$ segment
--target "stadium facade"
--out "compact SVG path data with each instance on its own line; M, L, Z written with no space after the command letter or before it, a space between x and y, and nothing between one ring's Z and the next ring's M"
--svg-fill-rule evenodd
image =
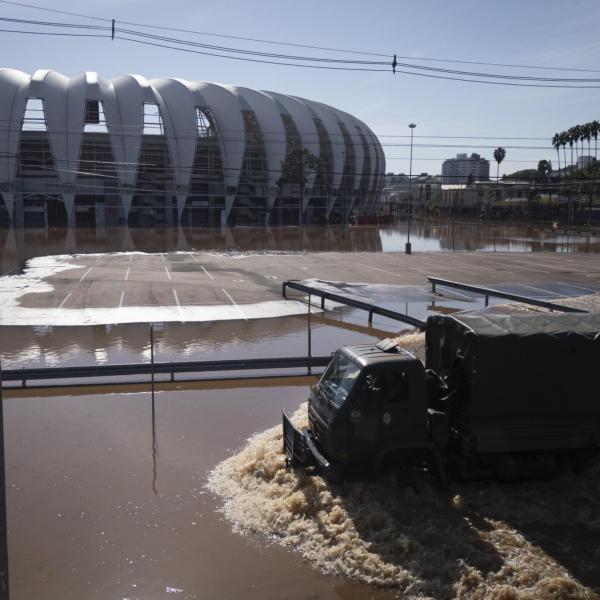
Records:
M127 75L108 80L91 71L69 78L52 70L39 70L31 76L18 70L4 69L0 71L0 192L3 201L0 224L5 227L103 227L127 223L131 226L195 226L335 223L347 221L351 214L371 213L383 186L386 159L377 137L363 122L347 113L321 103L287 95L232 86L171 78L147 79L137 75Z

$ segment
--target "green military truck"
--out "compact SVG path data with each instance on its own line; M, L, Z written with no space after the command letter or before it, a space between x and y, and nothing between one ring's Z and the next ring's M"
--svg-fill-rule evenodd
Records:
M474 315L432 316L426 322L426 365L392 341L338 348L318 383L311 390L308 405L309 429L300 432L283 412L284 449L290 467L317 465L331 481L338 481L349 475L369 476L393 464L433 471L443 480L488 477L510 480L552 476L563 458L580 460L594 454L600 443L600 314L543 314L529 315Z

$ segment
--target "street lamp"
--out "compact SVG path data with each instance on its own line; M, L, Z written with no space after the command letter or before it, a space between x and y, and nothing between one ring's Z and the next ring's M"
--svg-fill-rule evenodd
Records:
M410 232L411 220L411 213L412 191L412 166L413 144L413 140L414 128L416 128L416 123L410 123L409 127L411 131L410 150L409 182L408 214L408 228L407 241L405 245L405 254L411 254Z

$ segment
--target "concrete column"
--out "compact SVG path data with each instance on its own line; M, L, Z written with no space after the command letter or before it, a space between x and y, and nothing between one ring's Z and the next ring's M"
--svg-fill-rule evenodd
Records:
M225 196L225 208L222 212L221 219L221 225L223 226L227 224L229 216L234 204L235 196L234 194L230 194Z
M11 225L13 225L13 210L15 198L14 192L3 192L2 196L8 215L11 221Z
M132 204L133 194L129 192L121 193L122 211L122 217L124 220L126 226L127 224Z
M166 223L168 227L172 228L174 224L173 213L173 207L172 196L169 194L166 198L165 205L165 209Z
M333 195L328 197L327 201L326 216L329 221L329 219L330 215L334 206L337 196Z
M22 193L14 195L13 206L13 228L22 229L24 226L24 197Z
M77 245L76 242L76 238L75 234L76 230L74 227L68 227L65 242L65 252L70 254L76 252Z
M106 208L104 202L96 202L95 207L95 216L96 232L102 232L102 235L104 235L104 231L106 227Z
M235 246L235 241L232 234L231 229L227 226L223 226L222 230L222 234L224 235L227 247L228 248L234 248Z
M75 193L63 193L62 196L63 202L66 210L68 222L68 228L76 229L75 197Z
M187 197L187 193L180 192L176 194L177 203L178 225L181 225L181 221L183 212L185 208Z
M305 189L304 191L304 195L302 199L302 207L303 215L305 215L311 197L311 193L310 191Z

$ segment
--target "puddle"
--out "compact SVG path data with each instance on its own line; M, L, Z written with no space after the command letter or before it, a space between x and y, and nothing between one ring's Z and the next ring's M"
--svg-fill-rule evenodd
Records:
M217 501L204 487L209 470L240 447L251 433L278 421L282 407L291 410L306 398L313 379L302 378L271 384L203 385L156 394L155 456L153 449L151 402L149 391L133 393L14 397L4 395L11 600L42 598L66 600L151 599L211 600L217 598L275 599L338 598L346 599L371 597L371 591L366 584L337 593L334 589L345 584L343 578L319 575L297 555L261 540L231 535L228 524L217 511ZM385 593L373 597L388 600L393 597Z
M271 252L404 252L408 226L404 223L397 226L383 227L332 227L326 226L266 228L154 228L150 229L110 228L68 230L61 228L12 230L0 229L0 273L19 272L30 258L50 254L142 251L146 252L196 250ZM414 252L457 251L520 252L577 252L600 253L600 237L586 233L554 231L548 227L506 222L455 222L445 220L437 222L418 222L411 226L411 240Z

